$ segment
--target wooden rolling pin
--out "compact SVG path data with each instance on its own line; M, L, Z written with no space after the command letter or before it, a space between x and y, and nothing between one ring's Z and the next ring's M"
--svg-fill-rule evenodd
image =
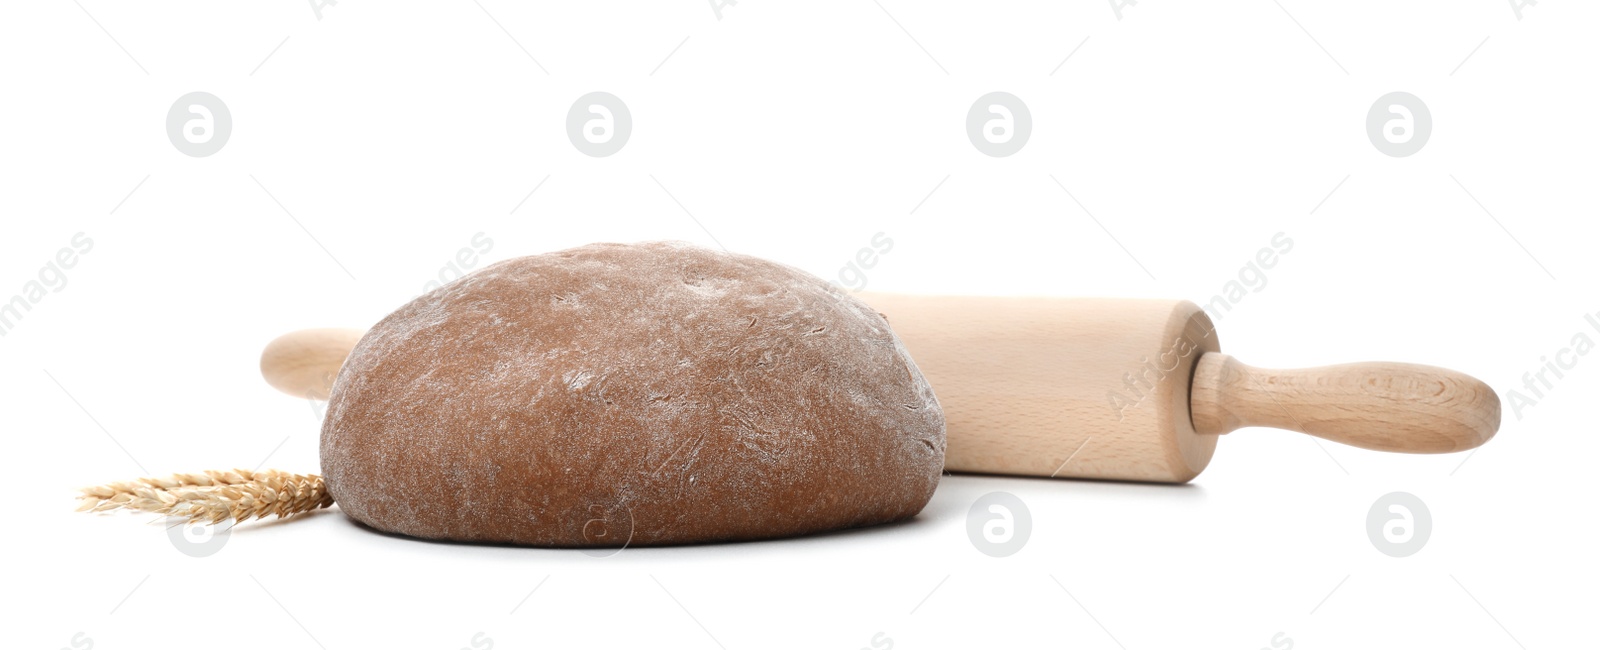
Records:
M1429 366L1376 362L1296 370L1266 370L1247 366L1222 353L1211 320L1192 302L1159 300L921 296L860 293L861 298L884 314L937 394L947 420L946 469L954 471L1035 476L1185 483L1208 465L1219 436L1245 426L1282 428L1372 450L1424 453L1455 452L1479 446L1495 434L1500 421L1500 403L1493 389L1468 375ZM326 399L336 372L362 331L323 329L294 332L271 342L262 355L261 370L271 385L298 397Z
M1292 430L1367 449L1419 453L1444 453L1474 448L1491 438L1499 426L1500 402L1492 388L1467 375L1435 367L1377 362L1294 370L1268 370L1249 367L1221 353L1213 324L1201 308L1189 301L1074 298L960 297L862 294L863 300L883 312L936 392L947 418L947 468L954 471L1181 483L1191 480L1208 465L1219 436L1242 427L1259 426Z

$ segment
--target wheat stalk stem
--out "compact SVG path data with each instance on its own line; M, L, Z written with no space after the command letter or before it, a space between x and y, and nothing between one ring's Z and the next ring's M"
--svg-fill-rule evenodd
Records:
M102 512L120 509L154 513L187 519L191 523L217 524L229 520L240 522L275 515L282 518L330 506L335 502L321 477L313 474L294 474L277 470L250 470L237 469L229 471L208 471L198 474L181 473L162 478L145 478L82 488L78 512Z

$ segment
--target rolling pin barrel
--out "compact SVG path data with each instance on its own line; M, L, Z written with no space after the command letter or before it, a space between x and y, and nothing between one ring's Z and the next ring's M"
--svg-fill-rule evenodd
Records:
M1220 350L1211 321L1197 305L1186 301L1083 298L981 297L923 296L863 293L858 296L884 314L939 398L947 423L946 468L953 471L1056 477L1186 483L1207 466L1218 437L1196 433L1189 412L1190 380L1199 357Z

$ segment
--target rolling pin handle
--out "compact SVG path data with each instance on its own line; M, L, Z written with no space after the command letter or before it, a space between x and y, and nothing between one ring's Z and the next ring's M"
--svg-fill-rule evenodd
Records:
M1494 435L1500 423L1500 401L1492 389L1479 380L1457 372L1429 366L1382 362L1359 363L1292 370L1271 370L1250 367L1225 354L1208 352L1198 360L1190 395L1192 423L1199 434L1223 434L1242 427L1261 426L1297 431L1337 442L1373 450L1416 453L1449 453L1478 447Z
M353 329L325 328L294 331L274 339L263 350L260 362L261 373L268 383L282 392L298 398L324 400L329 398L334 380L343 363L365 332Z

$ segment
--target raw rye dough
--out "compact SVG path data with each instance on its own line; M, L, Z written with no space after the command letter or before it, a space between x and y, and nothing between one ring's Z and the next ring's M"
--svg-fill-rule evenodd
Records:
M625 546L771 538L895 521L915 515L928 502L941 474L945 447L944 418L935 396L882 315L810 274L773 262L676 243L600 244L497 263L417 298L382 320L358 343L336 379L322 432L320 459L328 488L346 515L379 530L426 538L549 546Z

